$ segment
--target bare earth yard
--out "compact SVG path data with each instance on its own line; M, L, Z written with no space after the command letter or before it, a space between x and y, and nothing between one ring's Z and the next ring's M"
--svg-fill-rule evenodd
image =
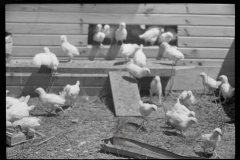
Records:
M101 150L100 144L101 140L112 137L117 129L122 123L127 122L123 127L116 135L132 139L160 147L176 153L188 156L201 156L203 150L201 147L200 134L205 133L209 133L214 129L223 125L226 117L230 117L231 119L235 119L235 103L231 101L225 105L218 104L219 108L215 103L208 102L209 96L203 97L204 101L199 102L198 104L189 109L195 111L199 124L198 126L194 125L184 132L185 138L180 136L179 131L170 128L164 127L164 112L162 107L159 108L158 112L153 112L149 118L148 122L136 135L136 131L142 121L142 118L134 117L126 117L124 118L114 117L113 110L113 103L111 98L89 97L88 101L83 97L79 97L77 104L79 104L71 110L67 109L64 117L61 111L59 116L50 115L41 108L38 102L38 98L31 98L28 104L34 104L38 106L35 109L31 111L31 115L41 118L41 126L35 129L46 135L45 137L36 139L11 147L7 146L6 154L8 159L27 159L34 159L39 158L44 159L48 158L61 159L65 158L82 159L94 159L98 158L109 159L119 158L128 159L128 157L124 157L120 155L115 155ZM220 158L226 158L235 159L235 123L226 123L224 127L224 133L221 141L216 151ZM165 106L173 105L176 101L169 95L164 102ZM50 140L38 146L35 145L54 134L59 134ZM144 96L141 98L145 101L149 99L148 97ZM72 120L78 120L77 122L73 122ZM210 153L208 157L212 157Z

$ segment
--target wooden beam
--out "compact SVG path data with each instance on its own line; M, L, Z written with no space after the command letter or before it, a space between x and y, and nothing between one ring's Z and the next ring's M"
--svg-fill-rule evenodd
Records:
M180 47L178 48L184 55L186 60L187 59L234 59L235 57L235 49L233 48L188 48ZM111 46L107 45L103 48L96 47L88 45L89 46L83 47L77 47L80 53L80 56L74 58L74 59L81 58L85 58L91 60L98 58L110 59L110 57L115 58L121 58L121 56L118 52L119 48L112 49L110 50ZM35 54L44 52L43 51L43 46L13 46L12 53L13 57L33 57ZM152 46L154 47L148 46L150 47L143 47L143 51L145 54L147 58L155 58L159 57L159 47L157 46ZM59 58L63 57L67 58L67 56L65 52L63 52L61 48L57 46L48 46L51 52L57 54L55 55ZM132 57L134 56L129 56Z
M204 72L210 76L215 79L221 75L226 75L228 78L229 82L231 86L235 87L235 68L233 67L224 67L224 64L223 67L194 67L190 68L182 67L176 67L177 71L176 70L176 74L173 78L173 85L171 85L171 82L170 77L162 77L160 74L162 86L164 91L173 90L199 90L197 91L203 90L202 80L200 76L197 76L202 72ZM104 93L111 95L110 83L109 82L107 78L105 82L102 86L84 87L82 87L81 93L87 92L88 95L96 95L102 91L103 93L102 88L104 91ZM25 95L30 93L34 95L33 93L35 90L34 86L6 86L6 89L10 91L10 95L12 93L19 94L23 92L21 91L25 91ZM139 80L141 84L141 90L145 90L146 91L149 89L150 83L154 75L150 76L152 77L145 77ZM63 90L61 89L65 86L53 86L53 92L56 93ZM46 90L47 86L40 86Z
M61 42L60 35L39 35L21 34L15 34L13 40L14 45L19 46L43 46L41 45L48 46L60 46L61 44ZM88 43L88 36L86 35L66 35L68 40L72 45L81 46L86 46Z
M5 5L5 11L13 11L36 12L62 12L91 13L112 13L137 14L141 13L150 14L160 14L158 13L166 14L170 13L185 14L231 14L231 15L235 14L235 5L233 4L189 4L184 3L180 4L160 4L158 3L154 4L148 4L9 4Z
M187 47L194 48L192 47L207 48L215 48L213 47L220 48L235 48L235 37L227 37L229 38L223 37L187 37L179 36L178 39L178 46L181 47Z
M68 84L72 85L76 84L77 81L80 81L80 86L88 87L91 86L91 87L96 86L103 86L108 76L107 74L79 74L63 73L59 73L56 77L52 77L51 73L47 74L48 73L16 73L13 75L6 73L6 85L9 86L40 86L52 83L51 84L54 86L63 86Z
M33 97L37 97L37 94L35 92L36 88L33 86L6 86L6 89L9 90L10 95L12 95L16 97L20 96L24 96L29 95L33 98ZM104 86L99 87L93 86L95 87L82 87L81 86L79 95L82 96L86 96L84 95L90 96L94 96L105 95L109 96L111 95L111 91L110 87L102 87ZM60 94L58 93L64 90L62 89L66 86L53 86L50 91L50 93ZM47 86L38 86L45 90L49 87Z
M193 36L200 37L235 37L235 27L231 27L213 26L180 26L182 25L178 26L178 36L186 36L195 37Z
M57 69L59 73L66 73L97 74L108 74L109 71L126 71L125 65L124 65L122 60L120 61L95 61L84 60L80 61L73 61L75 62L70 64L66 63L60 63ZM31 60L14 60L12 64L6 64L6 72L14 76L15 73L23 72L38 73L51 73L51 70L47 68L42 66L43 67L39 68L33 65ZM174 70L174 68L172 72L172 67L168 65L157 64L153 64L154 63L148 63L146 67L150 69L152 75L158 74L159 75L163 76L167 76L174 75L175 74Z
M192 47L205 48L218 48L234 48L235 46L235 38L217 37L185 37L179 36L178 39L178 46L181 47L187 47L194 48ZM61 43L60 36L58 35L29 35L15 34L14 37L14 45L19 46L40 46L44 45L49 46L59 46ZM77 35L79 36L71 35L67 35L68 40L72 45L79 46L87 45L88 43L88 36L86 35ZM117 48L111 47L111 49L115 49ZM96 48L99 49L99 48L100 47Z
M233 66L235 65L235 61L234 59L230 59L226 58L227 59L185 59L181 60L176 63L176 66L221 66L223 63L227 65L228 66ZM159 60L155 58L147 58L147 63L163 64L167 64L171 65L172 63L172 61L167 59L161 59ZM14 57L13 60L30 60L33 58L31 57ZM61 62L67 61L68 59L68 57L58 57L58 60ZM80 61L84 61L88 59L86 58L75 58L75 60ZM118 62L123 61L123 58L115 58L115 60L113 61ZM93 60L100 61L106 61L106 59L102 58L97 58Z
M11 33L16 34L41 34L60 35L87 35L88 33L88 24L47 24L29 23L5 23L6 30ZM15 38L15 35L14 36Z
M176 67L176 72L175 76L172 77L173 83L173 85L171 85L171 81L170 77L161 77L160 75L163 90L199 90L197 91L203 90L203 86L201 77L198 75L202 72L204 72L214 79L216 79L221 75L226 75L228 78L230 85L234 87L235 85L235 67L225 67L225 65L221 66L215 67L196 67L192 68L184 69L180 67ZM144 90L148 90L150 86L150 82L152 81L153 77L145 77L139 80L141 84L141 89Z
M177 66L196 66L196 67L200 66L209 67L216 66L218 67L223 65L224 64L226 66L235 66L235 60L233 59L228 60L227 58L227 60L219 59L185 59L178 61L176 65ZM171 61L161 61L151 60L153 64L154 63L158 63L156 64L163 63L167 63L171 64L173 62Z
M99 24L97 23L106 24L106 23L113 24L118 24L123 21L127 24L137 24L162 25L160 24L167 25L202 25L225 26L235 26L235 15L192 15L182 14L184 15L178 14L126 14L104 13L72 13L50 12L15 12L5 11L5 21L8 23L15 23L19 22L24 23L64 23L70 23L77 24L82 23L89 24Z

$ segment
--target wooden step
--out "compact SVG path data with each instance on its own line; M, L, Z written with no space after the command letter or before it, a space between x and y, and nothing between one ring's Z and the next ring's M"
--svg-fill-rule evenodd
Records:
M140 99L139 90L137 84L128 72L116 72L110 71L109 74L110 81L112 93L113 101L114 101L115 115L118 116L141 116L140 112L138 111L139 105L138 103Z
M163 92L171 90L196 90L200 91L203 90L202 78L198 75L202 72L205 72L210 76L215 79L221 75L227 75L230 84L234 87L235 85L235 67L224 67L224 64L223 67L209 67L179 66L175 68L176 72L175 76L172 77L173 83L172 85L171 77L160 76L163 90ZM58 76L53 79L53 86L51 92L55 93L59 93L63 88L67 84L75 84L78 79L81 83L80 85L81 89L80 94L82 95L86 94L90 96L95 96L103 93L111 96L111 89L108 74L91 74L69 73L59 73ZM40 87L47 88L50 83L51 78L51 74L41 73L28 73L30 72L22 73L16 73L11 75L7 71L6 76L6 87L10 92L10 94L14 93L19 96L22 92L26 95L34 93L36 87ZM149 87L154 75L149 76L151 77L144 77L141 79L139 79L139 83L141 83L141 91L148 93Z
M60 63L58 67L58 73L68 73L89 74L108 74L110 70L111 71L126 71L125 66L125 65L122 60L118 61L116 60L106 61L98 61L80 60L76 60L72 63L67 63L60 61ZM41 67L41 68L37 67L32 64L32 60L26 60L20 59L22 60L13 60L13 64L6 64L6 73L10 73L13 77L15 73L21 73L25 72L32 73L49 73L52 71L51 70L45 67ZM175 68L172 69L172 66L168 64L164 64L154 63L151 61L147 61L147 66L150 70L152 75L169 76L175 75Z

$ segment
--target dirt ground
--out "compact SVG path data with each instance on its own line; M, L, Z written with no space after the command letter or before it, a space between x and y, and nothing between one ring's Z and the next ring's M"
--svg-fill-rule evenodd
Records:
M220 158L226 158L235 159L235 122L231 123L225 123L223 122L231 120L235 121L235 98L230 100L226 105L217 104L207 101L210 96L203 96L203 100L196 105L189 108L195 112L199 123L199 125L194 125L184 132L185 137L180 136L179 131L164 126L164 112L162 107L159 107L158 111L151 114L145 126L140 129L138 133L135 132L142 122L142 118L138 117L126 117L124 118L114 117L112 98L100 97L89 97L88 101L85 97L79 97L77 103L78 105L70 110L66 110L64 117L61 111L59 116L50 115L41 108L38 102L38 98L31 98L28 104L34 104L38 106L35 109L31 111L31 115L41 119L41 125L36 130L46 135L43 137L38 136L39 138L12 147L6 146L6 151L7 159L37 159L46 159L50 158L59 159L67 158L78 159L95 159L99 158L106 159L128 159L130 158L119 155L115 155L107 152L101 149L100 144L101 140L112 137L118 128L125 122L126 122L122 129L118 131L115 135L136 140L166 149L172 152L188 156L203 156L200 138L200 134L205 133L209 133L217 127L221 127L225 124L222 128L224 131L221 141L216 149L216 151ZM168 106L175 104L174 96L178 93L174 92L173 97L169 96L164 100L164 105ZM53 135L57 135L54 138L38 146L36 144ZM145 101L150 98L142 94L142 100ZM204 156L207 157L211 157L212 153ZM199 99L199 95L195 94L195 96ZM71 120L78 120L78 122L74 122Z

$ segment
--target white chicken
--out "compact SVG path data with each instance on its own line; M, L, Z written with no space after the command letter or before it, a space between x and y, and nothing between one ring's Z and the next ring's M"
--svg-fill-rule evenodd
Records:
M163 32L163 28L159 27L149 27L148 29L144 34L140 35L139 36L140 39L144 39L146 44L146 42L150 42L152 46L154 44L158 37L161 32Z
M196 118L194 117L189 117L186 115L182 113L180 113L176 111L174 109L172 110L168 110L165 115L166 115L166 119L168 123L169 123L176 129L180 130L180 131L183 137L183 133L182 132L187 130L191 125L195 123L196 124L198 124L198 122Z
M201 135L203 145L202 147L204 150L204 154L206 149L211 148L213 148L213 153L215 153L215 157L217 156L217 152L216 154L215 150L221 140L222 132L220 128L215 128L211 133L207 134L205 134Z
M236 88L231 87L231 86L228 81L228 79L225 75L221 75L219 78L220 81L221 79L221 84L220 89L222 94L224 98L224 100L223 104L225 104L227 99L232 97L234 95L235 89Z
M7 106L7 109L10 109L18 107L22 108L27 107L28 107L28 104L27 104L30 98L29 94L28 96L27 96L20 101L16 103L9 103L12 105Z
M205 88L206 86L209 91L209 94L212 90L213 92L216 88L217 90L220 85L221 85L221 81L217 81L212 78L205 73L203 72L198 76L202 77L203 84L204 88L204 93L206 97ZM212 96L210 99L211 101Z
M195 104L196 102L195 96L192 94L192 91L183 91L179 97L180 103L187 107L187 108Z
M162 96L162 89L161 80L159 76L157 75L156 75L151 82L150 87L150 91L149 89L150 95L150 100L152 100L152 98L153 94L157 94L159 98L159 104L161 104Z
M173 61L172 65L171 76L171 87L173 84L173 66L175 66L177 62L181 59L184 59L184 55L181 53L183 52L181 52L174 47L173 47L166 42L162 42L160 46L161 47L164 49L163 54L164 56Z
M120 41L123 43L124 42L122 41L127 39L127 35L126 24L125 22L121 22L119 25L119 27L116 31L115 34L116 44L117 46L119 40Z
M40 67L41 65L45 65L49 68L52 69L52 73L53 75L57 74L57 68L59 64L59 62L55 54L50 52L49 48L48 47L44 47L44 49L45 53L41 53L37 54L33 57L33 64L36 66Z
M180 105L180 101L178 97L177 100L176 104L173 106L173 108L174 110L179 113L184 114L189 117L195 117L195 112L194 111L190 111L188 108L181 104Z
M146 67L141 68L141 67L135 64L134 63L132 59L131 58L130 63L129 61L126 65L127 72L128 71L133 78L137 81L136 78L140 78L148 76L151 74L150 69Z
M141 67L145 67L146 65L146 57L142 50L143 49L143 45L141 44L139 48L136 52L133 58L135 64Z
M135 52L138 48L139 46L136 44L122 44L120 48L119 53L125 58L125 62L128 62L130 56L135 53Z
M25 99L25 97L20 97L22 98L17 99L13 97L6 97L6 109L8 109L13 105L24 101ZM30 96L29 97L30 99Z
M106 35L105 34L102 30L102 25L100 24L99 23L96 27L96 33L94 35L93 40L100 43L100 48L103 48L103 44L102 43L104 40Z
M140 127L139 127L137 131L143 126L144 122L145 121L146 121L148 116L153 112L151 111L157 111L157 106L154 104L143 103L140 99L139 103L139 107L138 109L141 114L143 118L143 122L142 122Z
M167 32L160 34L158 38L158 42L159 44L163 42L169 43L173 38L173 34L170 32Z
M24 105L27 107L17 107L11 108L6 110L6 120L11 122L15 122L14 121L22 119L22 118L30 116L29 115L29 111L35 108L37 106L31 105L32 106ZM17 103L16 105L18 105Z
M176 65L176 63L179 61L177 60L184 59L184 55L181 53L183 52L181 52L174 47L173 47L166 42L164 42L159 46L162 47L164 49L163 54L164 55L171 60L173 60L173 64Z
M66 100L60 96L55 94L49 94L45 92L43 88L38 88L34 91L38 94L39 94L39 98L43 106L51 110L48 112L51 112L56 109L59 109L63 111L63 113L65 113L61 106L63 106L65 104Z
M35 117L25 117L12 123L12 125L14 128L18 126L19 124L21 127L22 132L28 132L31 128L34 134L34 138L35 136L35 132L34 128L40 126L40 124L41 120Z
M68 42L67 37L65 35L61 35L61 37L60 37L62 42L61 45L62 50L68 55L69 59L68 63L69 62L72 62L72 60L74 56L78 56L80 55L78 50L77 47L76 47Z
M69 104L73 106L73 107L75 106L75 102L78 96L80 91L80 86L79 88L80 82L81 81L77 81L75 85L69 85L69 84L64 87L64 92L65 90L66 94L64 97L67 99L70 99L71 100L71 104Z
M112 44L115 34L115 32L117 28L116 28L112 26L110 28L110 25L104 25L104 30L103 31L105 34L105 38L109 38L110 40L110 44Z

